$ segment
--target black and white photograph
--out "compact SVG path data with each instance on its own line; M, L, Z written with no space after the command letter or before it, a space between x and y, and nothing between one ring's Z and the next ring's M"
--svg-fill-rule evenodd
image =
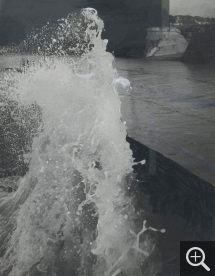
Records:
M205 276L215 275L215 173L215 0L0 0L0 276Z

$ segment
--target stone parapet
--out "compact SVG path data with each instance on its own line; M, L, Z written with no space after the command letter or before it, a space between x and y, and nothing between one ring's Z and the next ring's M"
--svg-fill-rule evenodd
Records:
M146 50L147 48L146 55L147 57L154 56L165 56L172 55L183 54L188 44L184 37L181 35L179 30L175 28L171 27L172 28L165 27L161 28L157 27L152 27L154 28L148 28L147 31L147 45Z

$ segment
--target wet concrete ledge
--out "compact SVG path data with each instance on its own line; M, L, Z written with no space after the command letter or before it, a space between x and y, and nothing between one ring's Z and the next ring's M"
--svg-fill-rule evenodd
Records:
M175 162L159 153L149 148L129 137L127 137L127 141L130 143L130 147L133 152L133 156L136 162L146 159L146 164L144 165L139 164L134 166L134 171L137 175L141 192L148 195L149 203L152 208L152 213L162 217L170 217L170 221L174 218L180 218L184 220L184 229L193 240L214 240L215 195L215 187L187 170Z

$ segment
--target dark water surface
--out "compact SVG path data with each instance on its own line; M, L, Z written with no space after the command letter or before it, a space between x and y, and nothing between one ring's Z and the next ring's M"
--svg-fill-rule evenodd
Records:
M116 59L116 67L120 75L129 79L132 85L132 90L127 93L122 100L122 113L128 127L128 134L132 137L145 145L156 150L175 161L193 173L214 185L215 185L215 67L204 64L185 64L178 61L171 61L144 59Z
M161 275L175 276L180 274L180 241L214 240L215 192L215 167L215 68L209 65L193 64L186 64L176 61L129 59L116 59L116 66L121 76L128 78L131 82L132 89L122 98L122 112L128 128L128 135L138 141L128 138L136 160L146 159L146 166L139 165L135 167L141 192L139 204L148 212L148 222L155 227L164 227L167 231L158 241L157 246L161 256L162 264Z

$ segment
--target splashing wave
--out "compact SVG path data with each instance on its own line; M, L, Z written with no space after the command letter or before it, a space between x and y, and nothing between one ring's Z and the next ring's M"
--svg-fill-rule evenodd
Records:
M128 177L132 171L133 160L131 151L126 140L126 128L121 119L120 107L121 103L118 94L118 89L125 89L130 85L128 81L118 77L117 72L112 66L113 56L106 52L107 41L101 39L103 24L94 9L84 9L79 17L87 27L85 31L85 51L81 50L79 57L68 56L61 47L62 58L59 58L59 45L60 37L67 37L63 30L71 30L70 21L64 21L64 26L52 38L49 47L45 43L46 53L51 49L51 57L46 56L45 62L39 57L21 74L14 73L5 78L7 97L17 101L19 107L24 106L39 105L42 115L42 122L34 139L31 154L27 156L30 161L28 173L22 178L19 188L13 197L5 199L0 206L1 232L0 236L1 254L0 271L5 275L15 276L28 275L69 275L94 276L138 275L142 275L141 268L142 263L147 259L152 248L151 244L146 240L141 242L140 237L147 229L144 222L142 230L138 232L132 219L136 216L132 201L126 194L129 188ZM77 54L80 45L76 42Z

